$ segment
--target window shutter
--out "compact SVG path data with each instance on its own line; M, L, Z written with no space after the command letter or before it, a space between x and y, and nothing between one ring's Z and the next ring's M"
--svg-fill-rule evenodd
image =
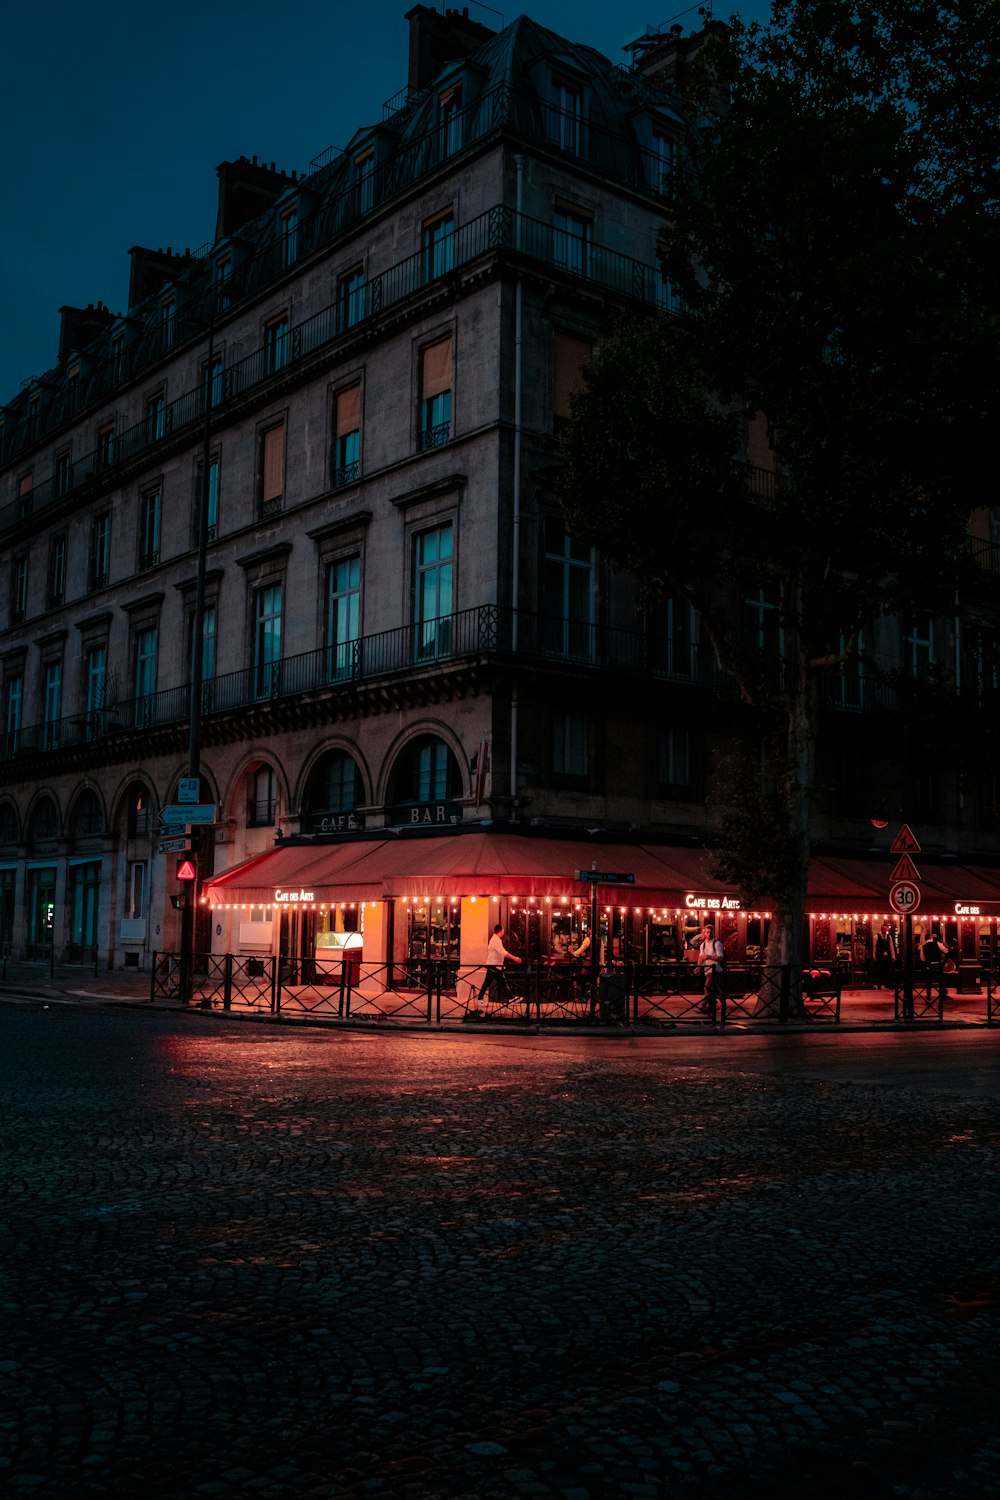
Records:
M450 335L423 349L422 357L422 397L425 401L452 389L452 340Z
M554 335L553 390L553 413L557 418L568 418L570 414L569 397L582 385L581 368L592 357L593 347L590 342L556 330Z
M264 501L279 499L283 492L284 442L284 423L265 432L263 438L263 486L262 497Z
M360 383L356 383L339 392L336 399L336 437L341 438L360 429Z

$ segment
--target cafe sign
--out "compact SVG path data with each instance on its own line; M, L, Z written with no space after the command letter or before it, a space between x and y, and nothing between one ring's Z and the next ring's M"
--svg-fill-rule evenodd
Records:
M462 811L458 804L444 802L428 804L408 804L398 805L390 809L389 819L392 826L403 825L417 827L437 826L441 827L457 825L461 821Z
M276 888L274 892L274 904L283 905L306 902L310 903L316 901L314 891L302 889L286 890L282 888Z
M713 911L734 912L743 910L739 897L727 895L707 895L695 893L686 893L685 898L685 905L688 909Z

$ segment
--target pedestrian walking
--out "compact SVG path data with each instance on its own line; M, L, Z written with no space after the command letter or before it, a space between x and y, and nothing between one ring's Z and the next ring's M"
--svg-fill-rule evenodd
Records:
M503 966L506 959L521 965L522 960L506 950L503 941L504 930L501 923L496 923L488 945L485 974L478 996L479 1001L489 989L489 999L496 1004L509 998L509 991L504 974Z
M715 936L713 928L706 923L701 930L700 940L697 947L698 962L703 972L704 987L701 1005L702 1010L714 1015L717 1001L721 994L721 987L725 963L725 950L723 942Z

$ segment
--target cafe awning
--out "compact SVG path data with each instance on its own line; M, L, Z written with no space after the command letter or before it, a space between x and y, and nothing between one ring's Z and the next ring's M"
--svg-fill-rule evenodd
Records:
M207 881L206 892L213 905L329 904L334 901L481 896L590 898L591 882L575 880L576 872L596 867L599 873L634 875L634 882L596 882L602 904L683 905L687 892L724 893L708 873L709 854L705 851L627 844L592 843L479 830L475 833L416 839L398 837L324 845L287 844Z
M206 882L206 895L213 905L324 905L398 898L439 900L472 896L580 900L590 898L591 883L575 879L578 871L634 875L634 882L596 882L600 904L681 909L738 910L736 889L711 877L712 851L650 844L600 843L488 830L419 838L399 836L320 844L286 843ZM825 855L811 860L806 909L812 914L880 915L889 912L889 878L896 862ZM1000 904L1000 872L955 864L937 865L921 864L921 912L953 915L956 904Z

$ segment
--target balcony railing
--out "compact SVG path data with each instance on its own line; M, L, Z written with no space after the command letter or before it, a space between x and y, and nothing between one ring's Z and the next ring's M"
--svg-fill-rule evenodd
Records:
M0 535L26 519L38 515L72 491L150 453L173 436L203 423L207 384L203 381L165 406L154 427L146 417L114 437L113 446L78 459L0 510ZM289 330L282 343L281 371L275 369L274 344L266 344L229 367L213 380L212 407L223 411L228 404L286 373L345 333L343 305L337 301ZM558 266L559 234L553 226L497 205L455 231L453 238L453 270L498 250L515 251L553 267ZM585 271L572 273L602 287L653 306L659 305L660 269L598 244L588 244ZM354 294L352 327L374 317L438 279L429 274L426 256L420 250L370 280Z
M502 83L457 110L450 132L443 130L435 108L428 130L409 137L362 182L353 180L297 225L296 261L320 249L367 214L426 175L454 153L456 138L466 147L508 128L524 139L545 141L549 146L613 176L616 181L663 196L670 188L662 163L636 142L588 119L571 129L551 105ZM79 411L105 397L165 355L175 341L173 331L161 322L161 292L130 309L128 321L141 332L126 345L97 358L93 369L63 386L48 404L25 415L3 440L0 460L3 464L70 420ZM243 239L271 236L240 269L240 289L231 296L231 306L259 292L287 270L287 243L271 212L241 229ZM206 326L215 310L215 299L181 278L178 318L189 326ZM390 123L402 127L425 101L417 99L392 112ZM343 153L330 149L313 161L317 176L342 159ZM204 254L199 250L197 276L205 279Z
M578 621L567 621L486 605L449 615L243 669L206 680L202 688L202 712L208 716L256 708L265 703L421 671L486 654L547 661L631 675L642 675L694 686L717 680L714 653L691 643ZM59 748L65 749L187 722L191 689L185 684L90 712L0 735L0 761Z

